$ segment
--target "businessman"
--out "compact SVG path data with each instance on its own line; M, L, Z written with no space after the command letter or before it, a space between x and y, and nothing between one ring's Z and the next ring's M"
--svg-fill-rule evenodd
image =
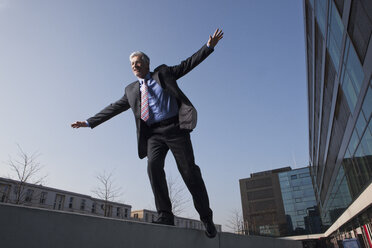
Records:
M127 86L123 97L105 108L94 116L84 121L78 121L70 125L74 128L87 127L93 128L113 117L131 108L135 117L137 130L138 154L141 159L147 156L148 162L148 174L154 195L158 218L154 223L166 225L174 225L174 217L168 191L164 169L165 158L169 150L173 153L180 173L193 198L194 205L206 229L205 233L210 238L216 237L217 232L213 220L212 212L210 208L208 194L199 168L195 163L192 145L189 133L195 128L197 120L197 114L196 110L190 101L178 86L177 80L189 72L211 54L217 44L223 37L223 30L217 29L204 45L195 53L178 65L173 66L161 65L150 72L150 58L142 52L135 52L130 55L131 68L137 80Z

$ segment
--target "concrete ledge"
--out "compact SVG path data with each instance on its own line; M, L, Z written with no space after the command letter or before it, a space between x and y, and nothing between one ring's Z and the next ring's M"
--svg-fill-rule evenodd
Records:
M296 248L302 247L302 242L254 236L244 236L225 233L219 233L217 237L213 239L208 239L202 231L197 230L187 229L114 219L57 211L5 204L0 204L0 246L6 248L18 248L22 247L35 248L82 248L86 247L93 248L116 248L120 247L131 248L139 247L150 248L191 248L223 248L231 247L235 248L246 247L255 247Z
M304 235L290 236L282 237L279 239L292 240L309 240L316 239L325 238L325 237L324 233L319 233L321 234L310 234Z
M246 248L250 247L255 248L259 247L282 248L298 248L303 247L301 241L296 241L274 238L258 236L252 236L238 235L230 233L221 233L219 237L220 241L220 246L216 246L214 247L227 248Z

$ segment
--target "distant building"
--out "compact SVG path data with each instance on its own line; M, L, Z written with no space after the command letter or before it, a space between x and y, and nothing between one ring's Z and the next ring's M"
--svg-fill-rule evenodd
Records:
M291 170L290 166L278 169L256 173L252 173L250 178L239 179L243 214L244 226L247 234L254 235L277 236L281 236L286 233L286 228L287 224L281 192L278 174L279 172L283 172Z
M202 222L198 220L181 217L175 216L175 226L185 228L201 230L205 230L204 226ZM143 221L144 222L151 223L152 221L157 219L157 213L158 212L144 209L142 210L135 210L131 212L131 216L133 220ZM222 232L222 228L221 225L215 224L216 228L218 232Z
M336 245L346 238L358 238L360 243L368 247L372 247L372 199L371 195L372 189L372 82L372 0L304 0L304 14L308 95L309 147L310 169L325 234Z
M289 236L297 235L321 233L321 223L313 186L309 171L309 167L305 167L297 169L279 173L278 174L281 192L287 222L287 226L285 235L291 235Z
M19 181L3 178L0 177L0 202L15 204L20 204L28 206L50 209L69 212L74 212L92 215L103 216L120 219L130 219L131 211L131 206L126 204L101 200L90 196L43 186L27 183L21 185Z
M278 169L255 173L251 174L250 178L240 179L240 185L244 223L246 234L273 236L283 236L320 233L321 229L321 223L312 183L308 167L292 170L290 166Z

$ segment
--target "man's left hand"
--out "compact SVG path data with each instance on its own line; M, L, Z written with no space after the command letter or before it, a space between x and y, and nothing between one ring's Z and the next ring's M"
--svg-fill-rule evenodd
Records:
M216 29L216 30L213 35L214 36L209 36L209 39L207 45L212 48L214 48L217 44L219 41L220 40L223 38L223 34L224 34L221 29Z

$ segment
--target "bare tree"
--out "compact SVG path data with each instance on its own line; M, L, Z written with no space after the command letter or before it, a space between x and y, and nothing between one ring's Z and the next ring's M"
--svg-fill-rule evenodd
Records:
M238 209L234 209L231 213L230 217L227 221L228 224L226 226L231 229L234 233L239 234L245 234L244 222L242 214Z
M170 200L172 205L172 211L174 215L178 216L184 212L187 207L187 205L190 201L190 197L189 196L185 190L185 186L183 185L179 179L179 177L174 177L170 174L167 178L167 182Z
M13 177L19 183L17 183L15 192L16 196L13 203L17 204L21 204L32 201L33 198L38 197L35 195L33 195L33 189L26 190L26 186L28 183L39 184L43 183L46 177L46 176L39 176L40 171L43 167L37 160L40 155L38 152L34 152L34 153L30 155L23 151L23 150L19 144L17 144L18 150L17 158L12 158L9 154L9 159L8 164L13 172L15 173L15 177Z
M122 195L122 189L114 184L114 180L113 177L112 172L106 173L108 172L104 171L96 177L98 181L99 185L98 184L97 188L92 191L97 197L98 198L104 200L104 203L102 207L104 211L104 216L109 217L112 215L112 205L110 205L110 202L112 202L116 199Z

